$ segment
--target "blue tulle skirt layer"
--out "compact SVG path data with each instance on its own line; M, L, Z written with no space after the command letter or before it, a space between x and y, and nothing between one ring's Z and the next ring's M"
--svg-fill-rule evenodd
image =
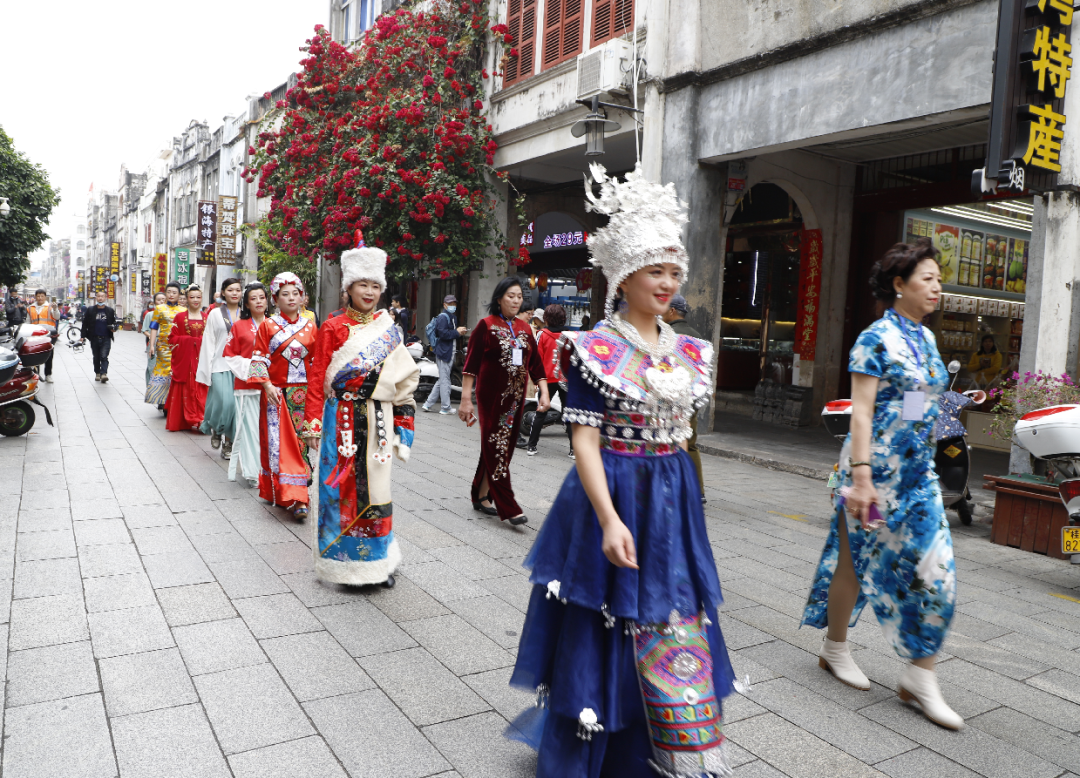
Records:
M723 598L705 526L696 472L688 455L682 452L662 457L631 457L602 452L602 458L616 511L634 536L639 570L614 567L602 553L599 523L575 469L570 472L524 564L532 569L533 590L511 684L528 690L545 689L546 708L528 711L516 720L509 733L539 749L538 778L597 778L601 776L656 776L648 766L650 744L638 678L633 634L628 634L627 625L666 623L673 609L682 615L703 612L713 621ZM733 691L734 675L721 632L714 622L707 629L716 694L721 699ZM585 742L577 736L578 717L585 708L592 708L604 730Z

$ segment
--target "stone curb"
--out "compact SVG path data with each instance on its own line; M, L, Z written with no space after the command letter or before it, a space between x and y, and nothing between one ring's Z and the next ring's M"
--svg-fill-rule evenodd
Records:
M698 442L698 450L702 453L727 458L770 469L799 475L819 481L828 481L832 469L818 469L776 459L749 454L745 452L717 447L706 443Z

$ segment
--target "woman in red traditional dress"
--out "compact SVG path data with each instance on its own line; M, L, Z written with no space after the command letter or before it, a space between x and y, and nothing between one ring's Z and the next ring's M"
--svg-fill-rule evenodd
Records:
M474 509L517 525L526 523L527 519L516 502L510 480L509 467L519 433L524 406L524 396L529 377L539 387L540 395L537 412L545 412L550 405L546 376L530 326L516 318L524 299L519 278L509 277L498 283L489 305L489 316L479 321L470 337L463 373L462 397L458 416L470 426L477 420L471 398L474 381L476 385L481 436L481 454L471 491Z
M289 509L299 521L307 517L308 511L308 485L310 470L299 438L303 424L309 371L312 363L317 333L315 324L300 314L304 290L302 282L294 273L286 272L276 276L269 287L278 312L264 320L258 331L251 360L249 381L262 384L263 390L260 412L260 444L261 464L259 480L260 497Z
M206 319L201 311L202 293L198 285L190 285L185 294L186 310L176 315L169 337L169 343L172 349L172 380L166 402L166 427L169 431L198 430L203 420L208 387L196 381L199 359Z

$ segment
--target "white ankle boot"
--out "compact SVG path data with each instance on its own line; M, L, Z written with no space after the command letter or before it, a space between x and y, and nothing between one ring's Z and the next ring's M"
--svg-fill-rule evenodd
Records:
M870 690L871 686L869 680L858 667L851 656L848 642L833 642L826 637L819 655L819 666L831 672L838 680L847 685L860 690Z
M914 700L918 702L925 716L933 722L943 727L954 730L961 730L965 726L963 718L950 708L944 700L937 681L935 672L909 664L900 679L898 686L898 694L901 700L908 701Z

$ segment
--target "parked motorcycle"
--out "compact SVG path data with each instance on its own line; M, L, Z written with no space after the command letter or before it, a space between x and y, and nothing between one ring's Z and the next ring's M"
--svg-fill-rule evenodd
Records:
M1016 443L1036 457L1047 461L1060 479L1058 486L1059 495L1068 513L1070 526L1062 527L1062 553L1073 554L1072 561L1080 565L1080 404L1067 404L1042 408L1023 415L1016 423L1013 436Z
M970 470L970 449L965 440L967 431L959 419L961 413L968 405L985 403L986 395L982 390L970 390L961 394L951 389L962 365L954 359L947 367L953 378L949 389L940 398L940 411L935 427L936 450L934 460L935 470L938 474L944 507L955 509L963 525L971 525L973 518L972 499L968 485ZM851 399L842 399L827 403L821 412L823 423L829 433L843 443L849 433L852 404ZM832 487L836 486L836 471L828 483Z
M13 330L6 326L0 326L0 436L18 436L28 433L37 419L31 403L44 409L47 422L52 427L53 422L48 408L37 399L39 379L33 369L45 363L52 351L53 341L49 329L24 323Z

